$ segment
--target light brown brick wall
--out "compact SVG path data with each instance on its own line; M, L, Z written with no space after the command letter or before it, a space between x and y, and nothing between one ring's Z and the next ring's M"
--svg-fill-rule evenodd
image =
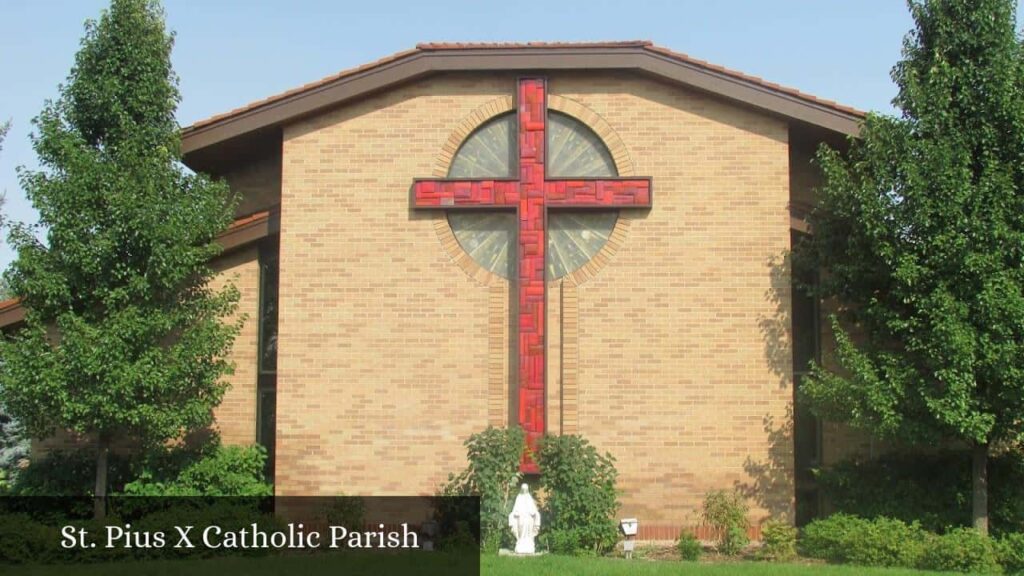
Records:
M636 78L576 76L552 79L551 90L582 102L606 119L628 147L637 174L654 176L653 210L634 217L625 243L599 275L579 287L579 431L597 445L614 453L622 479L623 514L658 523L685 523L708 489L741 486L756 492L757 517L769 511L789 516L792 503L792 450L787 438L773 446L765 425L770 421L772 431L783 428L791 396L791 363L787 341L781 354L770 350L762 326L781 312L768 293L779 287L784 315L788 316L788 282L773 287L771 260L789 246L788 128L783 122L692 92Z
M225 378L230 385L221 403L214 411L216 424L225 445L250 445L256 442L256 400L259 288L259 263L257 246L250 246L221 257L214 264L217 276L213 283L214 288L221 289L229 280L241 291L236 318L244 315L246 319L232 349L231 358L235 365L234 374Z
M626 144L637 174L654 177L654 209L633 217L624 245L598 274L578 287L578 429L601 449L614 453L621 475L623 513L653 524L686 524L707 489L746 486L754 493L755 519L769 511L789 515L792 502L792 449L776 431L783 428L792 393L789 351L769 350L763 323L788 310L788 277L781 287L784 305L771 300L773 258L789 247L789 189L787 127L782 121L694 93L633 76L553 74L550 91L578 100L604 118ZM431 216L409 210L411 179L428 176L452 130L475 109L514 90L513 74L434 77L292 125L285 130L283 160L277 494L369 493L373 494L429 493L464 463L463 441L488 423L488 290L452 263L438 241ZM552 306L552 335L558 330L559 310ZM559 386L556 362L548 389Z
M409 197L413 177L429 176L437 155L455 125L475 107L510 90L514 77L435 79L396 90L285 129L281 224L280 338L278 378L277 493L281 495L346 493L379 495L432 493L448 474L464 464L463 440L488 424L488 289L472 280L452 262L439 244L431 215L411 212Z

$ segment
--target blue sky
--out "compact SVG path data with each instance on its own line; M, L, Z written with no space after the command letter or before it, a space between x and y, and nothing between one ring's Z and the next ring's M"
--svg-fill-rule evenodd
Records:
M569 41L647 39L665 47L862 109L888 111L895 92L888 72L899 57L902 39L912 24L903 2L896 0L716 0L632 0L627 2L550 0L546 2L423 0L418 2L311 0L165 0L169 28L177 33L174 61L183 97L178 116L182 125L428 41ZM15 220L35 221L35 215L19 187L15 167L36 165L29 141L32 120L47 99L55 97L71 66L87 18L96 18L107 4L105 0L0 0L0 118L14 122L0 155L0 190L6 193L5 211ZM6 245L0 245L0 269L14 257Z

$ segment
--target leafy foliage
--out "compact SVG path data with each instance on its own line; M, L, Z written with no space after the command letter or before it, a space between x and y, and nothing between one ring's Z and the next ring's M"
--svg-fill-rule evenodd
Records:
M970 453L947 451L931 454L894 452L869 461L848 460L818 471L817 481L822 493L836 511L860 516L865 518L888 517L910 522L918 521L925 530L941 533L952 527L969 526L971 492ZM990 497L992 527L993 533L1024 532L1024 454L1014 451L995 455L990 462L989 475L992 486Z
M467 450L467 468L457 475L449 475L448 481L441 491L444 496L475 495L480 496L481 536L481 546L485 551L496 552L501 545L509 543L512 536L507 528L507 516L510 512L521 478L519 466L525 445L525 437L521 428L497 428L489 426L486 430L470 436L465 443ZM447 528L442 517L442 529L447 533Z
M997 543L997 552L999 562L1008 574L1024 574L1024 532L1004 535Z
M956 528L942 535L926 532L917 525L886 518L865 519L841 513L813 522L804 527L798 546L803 555L836 563L848 563L866 566L898 567L971 573L1000 573L1004 569L1012 574L1024 568L1024 537L1018 534L1008 535L998 542L972 528Z
M545 495L541 510L546 528L541 533L541 538L552 552L602 554L613 548L618 538L615 516L619 506L616 488L617 473L612 456L607 453L602 455L585 439L578 435L544 436L535 455L541 472L540 486Z
M828 271L820 280L819 297L836 299L842 307L832 326L837 341L835 370L818 365L803 385L803 394L821 417L849 422L877 434L921 441L954 438L978 447L980 460L990 444L1024 440L1024 311L1024 58L1015 29L1014 0L911 0L910 7L916 26L904 42L903 57L891 73L900 90L893 103L903 112L899 117L869 114L857 139L851 140L848 156L824 147L818 157L824 176L820 207L810 218L815 233L798 251L797 264Z
M93 496L95 469L95 456L92 450L78 450L56 450L48 452L45 456L33 457L29 465L20 472L11 486L10 494L16 496ZM123 456L115 454L109 458L109 484L114 491L122 490L123 485L133 479L133 467L130 461Z
M455 521L453 532L443 532L437 543L437 549L446 552L453 552L473 550L479 550L480 546L476 532L468 522L464 521Z
M682 560L687 561L698 561L703 553L703 547L701 543L691 531L683 531L680 535L677 544L677 549Z
M17 464L28 455L29 445L29 439L24 433L23 427L0 406L0 491L8 490L18 471ZM0 152L3 148L3 143L10 128L10 121L0 123ZM0 282L0 300L10 297L8 289L5 282ZM5 221L4 215L0 213L0 223ZM4 198L0 194L0 206L2 206Z
M274 489L264 481L263 467L267 452L260 446L221 446L216 441L197 447L154 448L143 453L130 456L118 454L111 456L109 463L109 483L111 492L139 496L270 496ZM12 485L10 493L15 496L92 496L95 461L92 450L80 450L52 451L44 457L34 458Z
M0 515L0 559L7 563L18 564L33 561L48 561L47 553L53 550L52 542L59 539L59 535L55 529L49 528L37 522L27 514L21 513Z
M53 520L41 521L35 514L15 513L0 514L0 564L23 564L72 563L76 564L122 560L132 553L119 545L109 548L104 546L64 549L57 545L61 537L58 528ZM107 526L119 525L119 518L110 517L103 521L89 520L75 520L75 526L85 529L89 534L104 534Z
M36 210L47 241L38 241L32 228L16 227L9 237L18 257L6 275L12 290L22 298L27 311L25 329L0 343L0 391L4 405L34 437L44 437L61 428L96 437L102 454L113 438L132 438L151 446L209 425L226 386L221 378L232 370L227 357L240 323L222 323L235 310L238 294L232 286L218 292L209 286L213 273L208 263L220 250L214 239L232 222L234 203L226 185L186 172L181 165L180 138L174 114L180 97L170 58L173 39L165 32L163 11L153 0L114 0L98 22L89 21L74 66L57 100L49 102L35 121L33 142L42 170L21 172L21 183Z
M749 525L748 516L748 507L745 499L740 493L723 490L716 490L706 494L703 506L702 518L705 524L714 528L718 533L717 549L719 553L730 556L739 555L749 544L749 537L747 531Z
M328 511L326 519L329 525L334 526L340 526L344 527L350 531L358 531L363 529L365 517L365 503L361 497L338 497Z
M785 522L774 520L769 520L762 525L762 545L758 555L763 559L781 562L789 561L797 556L797 544L798 530L793 526Z
M992 540L972 528L958 528L940 536L932 536L926 540L921 557L917 567L928 570L964 572L974 574L988 574L1001 572L996 553L996 548Z
M907 524L901 521L885 518L870 520L840 513L821 520L813 521L804 527L799 543L800 552L805 556L835 563L850 563L866 566L914 567L921 556L927 533L916 524Z
M144 470L139 477L125 485L124 494L142 496L243 496L256 497L273 495L273 487L264 481L264 468L267 455L262 445L242 446L220 446L185 466L174 475L156 473L150 470Z
M7 490L16 479L20 470L19 465L29 455L30 441L19 422L9 415L0 410L0 491Z

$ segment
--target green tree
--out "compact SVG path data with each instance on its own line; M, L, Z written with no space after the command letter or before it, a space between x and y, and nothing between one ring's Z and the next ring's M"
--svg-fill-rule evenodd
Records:
M618 493L616 486L618 476L614 457L609 453L602 454L581 435L544 435L536 454L536 460L541 472L539 490L544 496L541 511L544 528L539 539L554 553L591 553L600 555L613 548L618 537L616 514L619 508Z
M7 408L36 437L64 428L96 438L96 514L103 517L108 451L113 441L154 445L181 436L187 430L208 426L226 387L222 379L233 368L226 358L240 325L224 321L236 308L238 293L232 286L217 292L208 287L213 273L208 263L220 250L214 239L232 222L234 201L225 185L185 171L180 162L180 136L174 113L180 97L170 58L174 38L165 31L163 10L153 0L114 0L98 21L89 21L75 63L58 99L48 102L35 121L34 145L42 170L21 172L21 183L38 213L46 241L38 240L34 228L18 227L9 235L18 257L7 274L12 291L22 297L27 313L24 329L0 343L0 393Z
M926 442L954 439L971 445L973 453L973 524L987 532L987 463L991 445L1024 440L1024 247L1024 67L1015 25L1015 3L1011 0L927 0L908 3L916 26L905 39L902 59L891 72L898 87L898 117L870 113L846 155L824 147L818 154L824 176L820 207L811 218L814 235L796 250L796 263L823 271L817 294L840 304L833 326L837 342L834 371L818 365L803 386L803 396L820 416L849 422L883 436Z
M24 436L22 428L17 421L12 418L0 406L0 489L10 482L17 469L18 462L28 453L28 439ZM0 125L0 152L10 126L10 120ZM0 280L0 299L6 299L10 297L5 281ZM0 208L2 208L4 197L0 193ZM4 222L2 213L0 213L0 226Z

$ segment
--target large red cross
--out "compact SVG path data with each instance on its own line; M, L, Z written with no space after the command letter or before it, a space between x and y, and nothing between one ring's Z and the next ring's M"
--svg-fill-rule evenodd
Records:
M529 455L545 432L546 356L545 350L546 264L545 259L547 209L552 208L635 208L651 206L651 178L547 178L545 170L546 121L547 117L546 81L542 78L523 78L518 81L518 179L417 179L413 186L413 206L422 209L516 209L518 217L518 397L518 421L525 433L529 452L523 457L522 470L529 473L538 472L536 464Z

